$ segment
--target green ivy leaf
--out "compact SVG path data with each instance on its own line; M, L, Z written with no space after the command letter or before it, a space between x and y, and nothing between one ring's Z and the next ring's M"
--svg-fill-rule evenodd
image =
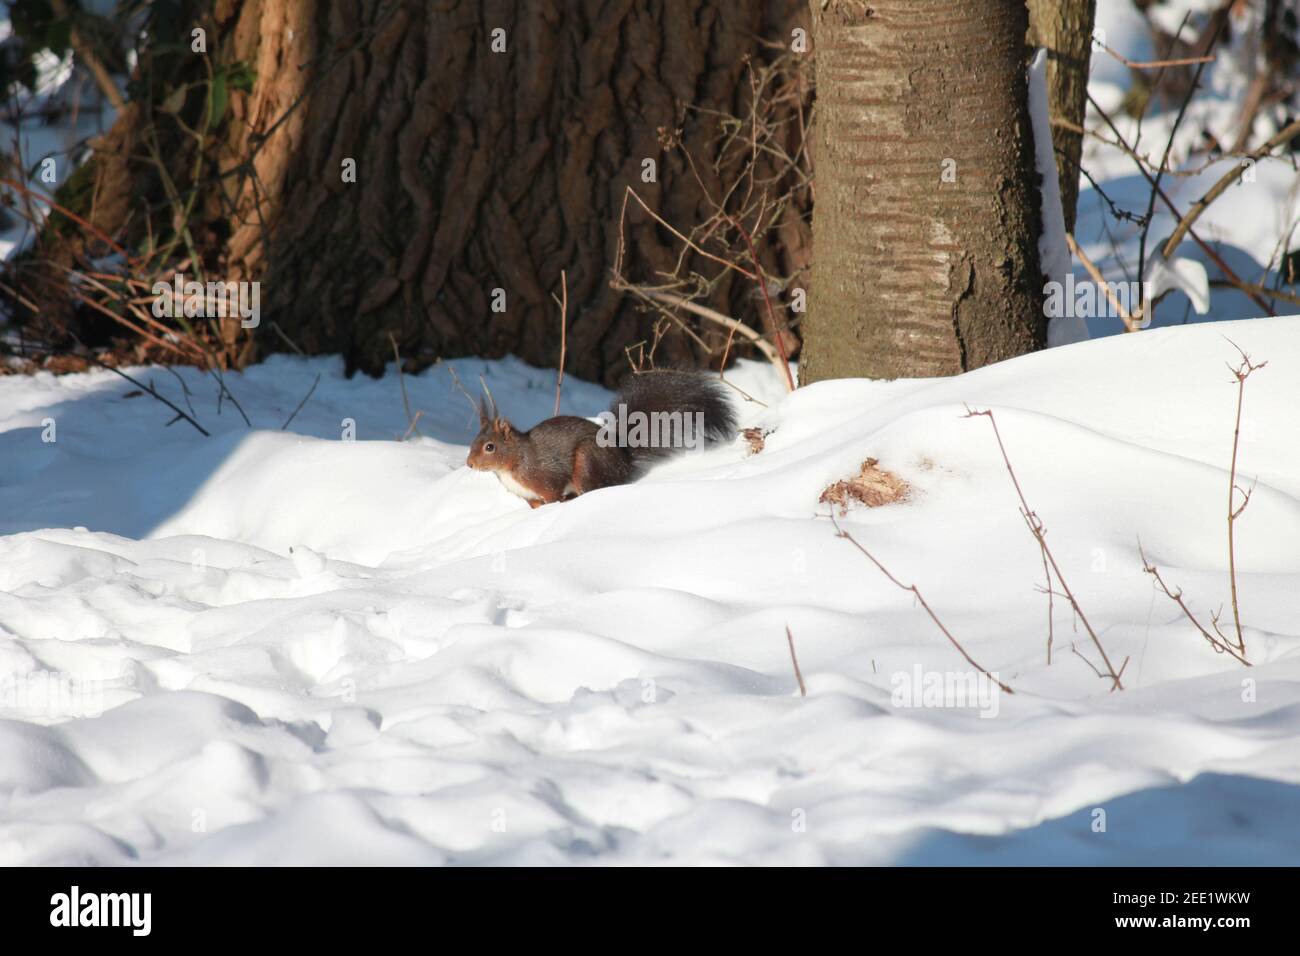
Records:
M215 129L220 123L228 102L227 79L224 71L216 74L209 87L208 110L208 118L209 129Z
M229 85L233 88L246 92L251 92L255 84L256 78L256 70L245 61L237 61L228 67L227 72Z

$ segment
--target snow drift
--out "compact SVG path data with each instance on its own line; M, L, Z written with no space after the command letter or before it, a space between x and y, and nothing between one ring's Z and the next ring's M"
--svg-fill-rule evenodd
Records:
M406 381L425 436L408 441L397 379L345 381L335 361L276 358L228 381L255 425L250 429L197 371L181 370L209 439L109 372L0 380L0 863L589 863L624 862L933 863L1285 863L1300 849L1300 454L1300 319L1274 319L1157 330L1060 347L947 380L822 382L786 397L768 367L743 366L744 421L769 433L758 455L745 442L666 463L641 482L531 511L490 476L461 467L474 422L442 367ZM1014 688L985 716L970 706L899 706L898 687L916 675L971 672L914 601L836 535L818 495L872 457L912 486L906 502L851 510L839 523L928 601L971 656ZM1237 527L1238 586L1251 669L1213 651L1142 570L1137 541L1203 620L1229 601L1225 517L1236 388L1225 365L1238 357L1228 338L1268 365L1247 383L1239 471L1256 490ZM1028 501L1046 523L1054 554L1128 689L1109 693L1089 640L1056 598L1051 666L1043 568L986 418L964 418L966 406L993 409ZM524 427L551 413L553 374L520 363L453 362L466 382L483 372L504 411ZM608 394L586 383L566 382L564 412L595 414ZM133 369L179 400L180 386L167 372ZM789 626L808 693L800 697L785 631ZM319 373L320 385L286 431L280 429Z

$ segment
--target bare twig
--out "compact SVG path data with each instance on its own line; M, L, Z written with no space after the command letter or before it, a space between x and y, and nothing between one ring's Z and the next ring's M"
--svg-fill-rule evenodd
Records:
M829 516L837 532L837 536L846 540L869 560L889 581L902 590L910 592L940 631L972 667L996 683L1006 693L1013 693L1011 688L973 660L947 628L943 624L923 597L917 585L905 585L900 581L871 553L846 531L840 527L832 510Z
M476 401L474 398L463 385L455 371L454 367L448 364L447 369L450 377L454 386L466 399L469 403L476 417L482 417L484 414L484 407L481 401Z
M1011 463L992 410L987 409L977 411L967 408L967 417L987 417L993 429L996 440L1021 506L1021 513L1028 529L1039 545L1042 555L1049 564L1062 589L1063 595L1070 604L1075 614L1084 627L1099 653L1107 671L1106 677L1112 681L1112 690L1123 690L1120 675L1114 668L1099 639L1087 619L1077 599L1065 580L1046 540L1046 528L1037 514L1029 507Z
M303 408L314 392L321 378L321 373L317 373L312 386L282 426L280 430L285 431L299 412Z
M404 441L408 440L413 431L415 431L419 420L423 414L423 410L418 410L410 422L406 431L399 440Z
M1152 575L1157 587L1174 602L1212 648L1218 653L1227 653L1246 666L1252 666L1245 656L1227 642L1215 637L1199 622L1184 601L1181 588L1172 592L1164 581L1157 567L1149 562L1139 540L1138 544L1144 572Z
M1043 563L1046 585L1045 589L1048 597L1048 630L1046 650L1046 665L1051 667L1054 636L1054 590L1051 585L1051 576L1045 548L1041 555Z
M307 358L306 354L293 340L289 338L276 321L272 320L268 323L274 332L276 332L277 336L297 354L301 357Z
M1169 164L1169 159L1178 129L1199 86L1200 78L1208 60L1203 60L1197 64L1190 86L1170 130L1161 161L1151 186L1145 221L1140 231L1138 271L1139 280L1145 280L1146 255L1147 241L1161 179ZM1145 301L1145 285L1141 285L1142 297L1138 312L1148 326L1154 316L1155 303ZM1215 28L1206 47L1207 54L1214 48L1228 19L1224 16L1216 18Z
M1143 164L1149 170L1153 171L1158 167L1147 158L1137 153L1130 153L1127 145L1106 137L1096 130L1086 128L1062 117L1053 117L1050 126L1062 128L1093 139L1124 152ZM1165 175L1183 178L1191 178L1199 175L1212 166L1226 159L1246 154L1235 152L1225 152L1203 161L1200 165L1176 170L1172 169L1165 169ZM1120 218L1141 223L1142 215L1126 212ZM1086 169L1080 169L1081 173L1088 178L1096 189L1096 182Z
M1236 483L1237 464L1245 382L1252 373L1266 366L1268 362L1252 363L1248 354L1230 340L1242 358L1235 368L1229 367L1238 386L1238 392L1234 425L1227 512L1227 531L1231 602L1237 641L1237 649L1245 655L1245 648L1240 615L1235 567L1234 525L1249 503L1251 491L1239 489ZM1242 494L1241 506L1235 506L1235 498L1239 490Z
M1300 295L1288 293L1261 285L1249 283L1232 282L1227 280L1211 279L1209 285L1215 288L1232 288L1249 295L1251 294L1260 295L1295 305L1300 305Z
M1102 673L1094 664L1079 652L1072 642L1070 648L1073 653L1090 668L1097 677L1101 679L1107 679L1107 675ZM1130 658L1127 655L1120 668L1118 676L1122 676L1122 674L1126 668Z
M172 351L183 357L189 358L183 350L174 344L159 338L132 322L124 316L114 312L99 302L89 297L74 286L70 286L69 291L76 300L108 317L119 324L131 330L147 341L163 349Z
M1099 269L1085 253L1081 250L1072 234L1067 232L1065 237L1071 252L1083 265L1093 279L1105 294L1124 324L1127 332L1134 332L1140 330L1141 326L1131 315L1119 300L1111 287L1105 280Z
M566 270L561 270L561 297L556 300L560 310L560 324L561 338L559 366L557 372L555 401L553 414L559 416L567 346L567 279Z
M181 330L170 328L155 319L149 311L140 307L141 302L153 302L153 294L138 300L132 299L105 284L102 277L112 281L124 281L129 289L135 281L128 277L80 271L67 266L61 266L72 282L70 289L73 295L85 304L99 311L157 345L192 360L196 358L207 364L209 357L208 353L195 337ZM83 282L99 290L109 299L119 302L140 323L156 330L164 339L159 339L144 332L129 320L82 293L76 286L77 282ZM194 355L187 356L177 343L186 346Z
M782 323L778 322L775 310L772 304L765 276L750 233L734 217L728 216L729 221L744 239L754 267L769 317L773 338L782 361L782 367L788 391L793 392L796 387L790 370L787 352L784 340L785 334Z
M708 252L680 232L650 208L631 187L626 186L620 221L619 242L614 270L616 276L621 274L620 267L624 250L622 225L628 196L636 200L645 212L687 246L697 253L728 268L752 280L759 281L759 277L731 261Z
M402 362L396 339L393 333L389 330L388 334L395 358L395 363L404 407L408 422L408 428L402 440L405 441L412 431L419 430L415 427L419 416L413 416L405 383Z
M1157 195L1175 218L1182 220L1183 214L1148 172L1143 161L1136 152L1126 141L1110 117L1092 96L1088 94L1089 103L1105 121L1116 138L1121 149L1134 160L1140 172L1153 187ZM1275 316L1276 312L1269 303L1257 294L1248 289L1247 285L1211 246L1190 227L1189 233L1206 255L1219 269L1227 279L1244 292L1266 311L1269 316Z
M248 428L252 428L251 421L234 395L226 384L223 372L219 364L209 362L208 372L217 382L219 387L218 396L218 414L220 414L221 400L223 395L228 398L237 410Z
M173 410L179 418L188 422L205 437L211 437L209 432L201 426L195 418L185 412L156 390L152 383L146 385L123 371L100 360L87 350L89 359L93 363L118 375L153 397L157 400Z
M1216 61L1216 57L1212 55L1140 62L1130 60L1106 44L1102 43L1103 49L1122 64L1133 69L1149 69L1188 65L1202 64Z
M774 345L772 362L782 366L781 376L789 387L794 379L779 354L791 348L795 322L777 315L774 289L792 282L807 266L795 263L792 275L768 279L757 252L764 238L779 225L793 225L808 214L800 194L811 197L812 181L800 164L807 161L805 102L809 94L806 66L797 58L780 57L763 68L747 61L750 87L745 110L740 115L688 105L687 110L706 115L721 133L709 157L699 162L676 127L660 127L658 133L663 147L679 150L708 208L706 217L687 228L674 228L630 187L624 190L611 287L637 294L675 292L690 300L718 300L734 290L728 272L762 284L753 296L764 300L759 329ZM630 194L647 214L676 237L676 263L657 268L655 283L629 282L622 272L628 247L625 231ZM724 371L735 339L742 335L757 347L759 340L724 316L725 342L719 348L704 340L678 312L655 305L662 320L654 323L651 340L636 345L641 355L632 364L650 361L670 322L710 358L709 365ZM724 267L713 275L691 267L692 254ZM691 309L697 316L712 319L721 313L704 313ZM786 145L794 140L793 153Z
M774 365L780 368L782 360L776 349L755 330L722 313L673 293L648 289L632 286L620 286L644 297L682 308L731 330L745 337Z
M785 628L794 671L802 697L807 697L806 688L797 659L791 630L788 623Z
M22 183L6 178L0 177L0 184L13 189L29 199L35 199L74 222L104 242L111 248L122 256L129 264L135 261L126 250L104 232L87 221L52 199Z
M183 396L187 407L192 416L196 414L191 400L192 394L184 379L173 367L164 365L162 368L171 373L181 387Z
M1192 226L1212 203L1241 178L1248 166L1245 160L1256 161L1262 158L1278 146L1286 143L1300 134L1300 119L1297 119L1261 146L1248 154L1223 176L1199 199L1188 209L1163 247L1163 253L1166 260L1170 258Z

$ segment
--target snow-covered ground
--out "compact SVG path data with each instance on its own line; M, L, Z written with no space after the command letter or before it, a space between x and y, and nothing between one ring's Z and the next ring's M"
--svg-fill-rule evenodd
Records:
M948 380L820 383L784 397L768 366L743 366L747 421L771 430L764 450L751 457L744 442L666 465L641 482L531 511L490 476L462 468L471 412L442 367L406 381L425 437L397 443L406 423L397 378L343 380L337 360L278 358L227 380L256 427L247 428L209 378L181 369L208 439L110 373L0 377L0 671L8 681L0 725L0 863L394 863L783 862L1285 863L1300 854L1300 449L1300 318L1170 328L1057 348ZM835 533L817 496L872 455L914 487L909 501L850 512L841 524L924 597L968 652L1016 691L962 706L901 706L907 680L971 670L920 609ZM1202 616L1229 601L1224 520L1235 396L1227 335L1267 365L1248 382L1240 470L1259 485L1237 528L1239 591L1251 670L1213 651L1141 571L1137 541ZM987 419L965 419L964 404L993 408L1028 499L1046 522L1055 556L1128 688L1115 693L1090 670L1098 656L1057 599L1053 664L1046 665L1047 607L1040 554L1026 530ZM553 375L521 363L456 362L462 381L484 374L505 411L524 426L551 412ZM608 396L571 380L565 406L594 414ZM792 632L809 696L799 696L784 628ZM180 386L168 372L139 371L179 403ZM320 385L286 432L279 429L320 373Z
M1090 340L947 380L819 383L788 397L768 366L744 364L730 377L750 395L744 422L771 431L757 456L743 443L664 465L643 481L534 511L462 462L475 424L443 365L406 381L420 433L410 441L398 378L344 380L339 360L278 357L227 380L253 427L198 370L135 369L213 433L206 438L111 372L0 377L0 864L33 863L1295 863L1300 842L1300 318L1221 322L1259 313L1246 296L1214 287L1204 316L1178 291L1159 306L1155 330L1120 337L1118 319L1088 318ZM1300 179L1290 161L1269 160L1210 209L1196 227L1248 282L1270 282L1300 218ZM848 512L840 524L926 600L967 652L1016 691L966 700L903 693L919 682L976 675L916 603L835 533L819 494L872 456L912 485L906 502ZM1203 623L1230 604L1225 517L1236 393L1233 341L1269 364L1247 382L1239 471L1255 494L1236 526L1238 585L1250 669L1211 649L1141 567L1137 540ZM0 126L0 144L19 143L34 188L50 190L34 167L48 154L62 182L85 137L108 122L64 61L48 59L32 112L60 96L67 111ZM1202 130L1232 141L1251 54L1241 28L1213 65L1174 142L1179 172L1204 165ZM965 418L965 406L993 409L1029 502L1045 520L1054 554L1127 689L1111 693L1092 642L1056 596L1051 666L1043 567L986 418ZM451 362L471 387L482 374L508 415L523 427L551 414L555 373L512 362ZM1084 184L1075 235L1111 281L1136 277L1138 227L1113 220L1099 190ZM1117 108L1132 80L1127 66L1095 52L1090 89L1128 140L1158 164L1175 117L1153 112L1140 127ZM1143 214L1149 189L1129 156L1090 137L1083 163L1118 207ZM1154 56L1131 0L1099 0L1097 22L1110 46L1135 61ZM1231 166L1164 178L1164 189L1185 209ZM568 378L563 411L591 415L609 402L605 390ZM1168 30L1220 0L1174 0L1155 11ZM0 255L11 255L32 233L16 214L0 225ZM1150 242L1168 235L1174 220L1158 205ZM789 627L808 692L800 696L785 630ZM1189 239L1178 254L1215 268ZM1261 116L1255 142L1275 131L1276 115Z

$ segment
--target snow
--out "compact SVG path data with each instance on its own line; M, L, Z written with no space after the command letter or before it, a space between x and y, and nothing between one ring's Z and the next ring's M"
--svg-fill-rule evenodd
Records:
M1156 301L1169 292L1178 291L1186 296L1195 312L1200 315L1208 314L1210 306L1210 290L1207 270L1202 263L1194 259L1176 256L1167 262L1162 249L1158 248L1151 251L1146 262L1143 280L1149 284L1149 296L1152 301Z
M1114 317L1052 332L1059 347L946 380L820 382L788 396L768 365L746 362L728 376L757 401L742 403L744 422L769 433L757 456L743 442L663 464L640 482L532 511L494 478L462 467L476 419L450 380L486 380L505 414L525 429L553 412L554 373L514 361L455 360L406 379L419 430L410 442L398 377L344 379L338 359L278 357L226 379L253 426L196 370L128 369L198 417L209 439L111 372L0 377L0 864L892 863L899 864L1293 864L1300 849L1300 457L1294 429L1300 398L1300 318L1254 319L1256 304L1207 282L1221 274L1189 238L1169 266L1155 259L1175 220L1159 203L1148 239L1148 269L1170 272L1154 329L1124 336ZM1300 191L1289 162L1261 161L1196 223L1246 281L1266 281L1297 227ZM836 534L818 495L870 456L911 484L908 500L836 519L906 584L914 583L965 650L1016 693L935 701L906 693L932 679L977 677L917 604ZM1255 491L1236 528L1238 581L1250 670L1213 651L1142 571L1138 543L1202 621L1230 608L1224 517L1236 398L1234 342L1268 364L1246 384L1238 480ZM1251 57L1240 29L1212 66L1176 137L1163 187L1184 210L1232 166L1190 155L1206 130L1231 141ZM54 154L61 183L87 137L112 120L66 59L47 58L28 111L61 104L78 115L3 125L0 142L20 140L26 165ZM1127 661L1121 693L1093 674L1097 653L1058 595L1049 666L1043 568L986 417L966 418L967 407L993 409L1027 499L1046 524L1054 555L1112 661ZM1114 221L1097 189L1083 181L1075 237L1110 280L1136 278L1139 228ZM1174 114L1121 115L1130 69L1097 48L1089 90L1144 155L1159 163ZM1083 163L1120 208L1144 213L1150 189L1127 155L1089 137ZM1128 0L1099 0L1097 22L1107 44L1133 61L1155 56L1142 16ZM566 377L562 413L594 415L609 403L607 390ZM1046 195L1044 266L1053 277L1068 267ZM1170 29L1218 0L1173 0L1151 10ZM32 233L13 215L0 254L9 257ZM788 626L808 693L801 697L790 658ZM1277 129L1262 114L1255 141Z
M278 357L226 380L255 426L250 429L197 370L180 370L208 439L109 372L0 378L0 674L0 863L550 863L1293 862L1300 843L1292 807L1300 784L1300 476L1293 412L1300 399L1298 319L1277 319L1157 330L1056 348L946 380L820 382L786 397L769 366L744 363L735 381L765 404L745 403L745 421L771 430L759 455L743 442L665 464L640 482L532 511L493 478L461 467L475 421L443 365L405 381L424 434L409 441L397 378L345 380L336 360ZM967 651L1015 689L992 706L897 706L900 680L971 671L919 608L835 534L817 495L870 455L913 485L907 502L850 512L839 521L906 583L914 583ZM1239 583L1250 671L1212 651L1141 571L1137 540L1201 616L1228 604L1224 512L1236 388L1223 364L1237 357L1226 336L1269 365L1248 381L1240 469L1258 487L1237 528ZM1054 553L1113 661L1126 659L1125 691L1112 693L1072 651L1097 659L1058 598L1053 663L1048 667L1041 556L1024 526L987 418L965 418L965 405L993 409L1028 499L1047 524ZM524 428L551 413L553 374L510 361L457 360L461 381L484 375L504 412ZM566 379L564 412L595 414L609 398L602 388ZM168 372L131 370L179 402L180 386ZM809 696L799 695L784 631L790 626ZM319 386L287 431L280 427L320 374Z
M1130 83L1129 69L1121 62L1107 53L1101 45L1108 46L1119 54L1134 62L1144 62L1154 59L1154 48L1144 15L1131 0L1097 0L1094 22L1094 43L1090 60L1090 92L1096 97L1101 86L1110 86L1122 99L1123 91ZM1180 20L1186 3L1178 3Z
M1028 69L1028 94L1033 133L1036 170L1039 176L1041 200L1042 229L1038 244L1040 263L1045 282L1063 283L1071 270L1071 259L1066 240L1066 229L1051 133L1047 85L1047 51L1039 47ZM1062 314L1049 317L1048 345L1053 346L1086 340L1088 336L1086 322L1080 317Z

